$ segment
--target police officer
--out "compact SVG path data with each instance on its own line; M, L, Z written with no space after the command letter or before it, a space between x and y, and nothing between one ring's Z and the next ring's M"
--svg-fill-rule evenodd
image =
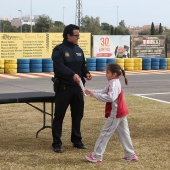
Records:
M80 129L81 125L81 121L83 117L84 107L84 100L82 91L80 86L80 78L85 84L85 80L92 80L92 75L87 71L85 59L84 54L81 48L77 45L79 37L80 37L79 32L79 27L75 25L71 24L66 26L63 33L63 40L62 44L58 45L53 49L52 56L54 71L54 76L58 82L55 88L56 93L55 106L55 110L52 128L53 144L52 142L53 152L63 153L61 137L62 133L62 125L65 114L68 107L70 105L72 123L71 136L71 141L74 147L81 149L88 149L82 142L82 138Z

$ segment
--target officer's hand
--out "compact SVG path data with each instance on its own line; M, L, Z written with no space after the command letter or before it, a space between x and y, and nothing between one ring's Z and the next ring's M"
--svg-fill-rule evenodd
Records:
M92 75L88 73L86 75L86 79L89 80L93 79L92 78Z
M80 78L78 74L74 74L73 76L73 80L79 85L80 85Z

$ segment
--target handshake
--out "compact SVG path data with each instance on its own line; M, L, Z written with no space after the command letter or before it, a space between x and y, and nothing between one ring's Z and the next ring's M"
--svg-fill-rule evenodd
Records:
M90 97L95 97L95 94L91 91L89 89L85 89L81 79L80 80L80 86L83 92L84 97L85 96L90 95Z
M95 93L94 93L88 89L85 89L84 91L86 95L90 95L90 97L95 97Z

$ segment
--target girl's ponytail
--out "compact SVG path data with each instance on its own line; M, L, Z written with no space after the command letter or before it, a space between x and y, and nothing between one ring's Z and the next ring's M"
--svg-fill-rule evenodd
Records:
M121 70L123 75L125 79L125 84L128 85L128 81L126 77L125 72L122 68Z

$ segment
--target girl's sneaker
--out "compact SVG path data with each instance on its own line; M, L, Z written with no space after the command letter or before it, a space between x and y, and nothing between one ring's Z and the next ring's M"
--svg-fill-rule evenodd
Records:
M93 157L92 154L88 154L90 155L86 155L85 158L89 161L94 163L98 162L102 162L102 160L99 160Z
M120 160L126 161L130 161L133 162L138 161L138 156L137 158L136 154L135 154L130 158L125 157Z

